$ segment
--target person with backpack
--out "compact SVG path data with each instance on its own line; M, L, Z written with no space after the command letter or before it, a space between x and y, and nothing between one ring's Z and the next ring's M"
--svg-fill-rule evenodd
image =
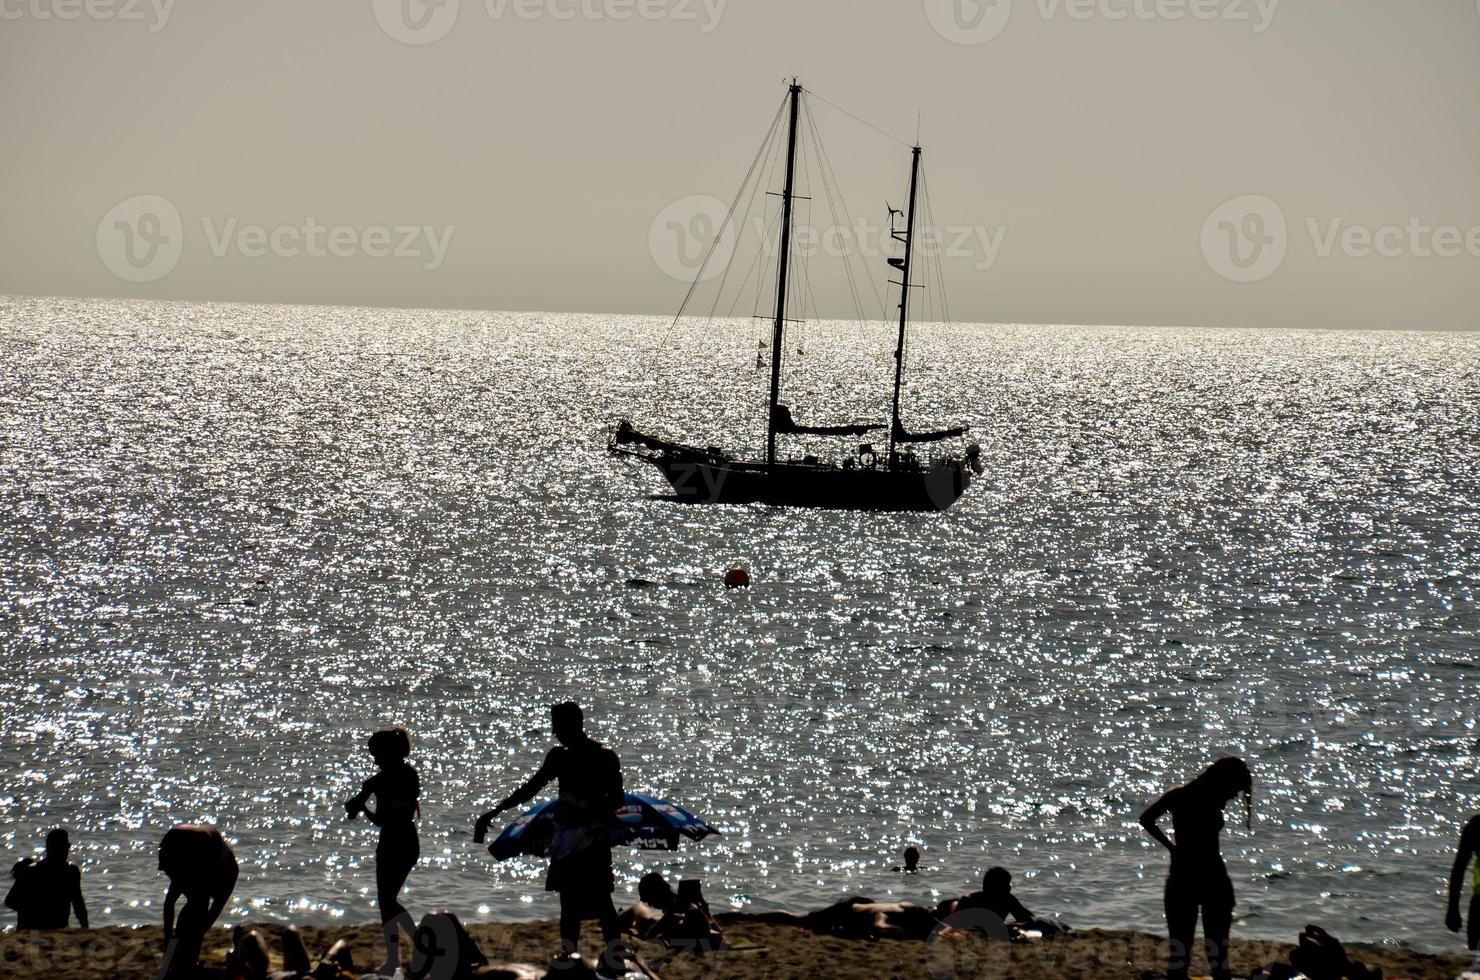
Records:
M558 892L560 904L560 933L565 958L577 958L582 920L599 919L606 948L601 961L601 969L619 974L624 971L624 952L620 947L622 934L612 896L615 887L609 827L616 811L624 805L623 777L617 754L585 732L583 711L572 701L551 707L552 733L559 744L550 751L536 773L494 808L477 819L474 840L482 843L493 820L502 813L532 801L547 784L557 782L556 836L550 848L551 858L545 890Z

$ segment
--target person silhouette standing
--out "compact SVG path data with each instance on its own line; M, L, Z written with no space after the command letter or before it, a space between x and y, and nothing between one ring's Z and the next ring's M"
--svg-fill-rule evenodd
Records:
M1460 898L1467 872L1471 873L1473 882L1471 898L1468 909L1467 948L1473 952L1480 948L1480 813L1467 823L1462 832L1449 884L1446 926L1452 932L1459 932L1465 924L1460 911Z
M70 841L67 829L57 828L48 833L45 842L45 855L40 861L28 857L16 865L12 873L15 882L5 903L17 913L17 928L21 930L62 930L68 928L70 912L75 911L79 927L88 929L88 916L81 890L81 870L69 861Z
M403 930L414 937L415 925L409 913L400 902L399 895L419 857L419 843L416 824L420 786L418 772L406 761L412 747L407 729L398 727L375 732L369 739L367 749L379 768L379 772L363 783L360 793L344 803L350 821L362 814L381 829L376 853L376 888L387 958L380 970L381 975L392 976L400 966L399 934ZM375 809L368 805L372 796L375 801Z
M1219 836L1224 824L1224 809L1237 795L1244 794L1246 826L1252 825L1252 775L1246 764L1236 757L1222 757L1186 785L1168 791L1143 812L1139 821L1149 834L1171 852L1171 866L1164 897L1169 937L1168 980L1187 980L1199 909L1202 913L1204 938L1214 980L1230 980L1229 944L1235 900L1234 889L1221 854ZM1174 837L1168 837L1157 822L1169 813L1172 817Z
M192 978L196 975L201 949L208 931L224 911L238 880L239 868L231 848L213 825L177 825L165 834L159 846L159 869L170 879L162 911L165 948L164 964L156 979ZM188 900L176 923L175 908L181 894Z
M582 921L598 918L606 945L600 967L620 973L624 968L619 945L621 930L612 898L614 883L609 828L614 813L624 805L623 782L619 759L613 751L590 737L584 730L584 715L578 704L567 702L551 707L552 734L560 744L551 750L535 775L477 821L474 840L482 842L492 821L501 813L529 802L550 782L558 781L554 836L550 849L551 860L545 889L560 894L560 932L565 958L576 958Z

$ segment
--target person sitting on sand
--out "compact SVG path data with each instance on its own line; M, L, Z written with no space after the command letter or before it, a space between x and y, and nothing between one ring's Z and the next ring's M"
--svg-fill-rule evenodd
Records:
M981 890L956 899L943 902L937 907L935 915L943 921L954 915L976 911L989 914L992 918L983 925L990 931L995 931L999 922L1010 936L1019 934L1024 930L1035 930L1051 936L1062 932L1064 927L1053 921L1037 918L1014 894L1012 888L1012 874L1002 867L993 867L984 874ZM957 925L965 926L964 917Z
M1467 948L1473 952L1480 948L1480 813L1467 823L1462 832L1449 883L1448 906L1445 923L1449 931L1458 933L1465 924L1460 914L1460 897L1468 871L1472 880L1472 893L1468 908Z
M193 977L197 970L200 951L208 931L224 910L237 883L239 867L230 847L213 825L177 825L165 834L159 846L159 868L169 879L163 910L165 957L159 980ZM176 922L175 907L181 895L185 896L187 903Z
M1252 777L1248 767L1240 758L1222 757L1186 785L1168 791L1143 812L1139 820L1148 833L1171 852L1171 866L1165 893L1165 910L1169 935L1168 980L1187 980L1199 908L1202 912L1205 944L1214 980L1230 980L1229 941L1235 903L1234 889L1221 854L1219 836L1224 824L1224 807L1241 793L1245 798L1246 827L1252 825ZM1159 826L1160 819L1170 813L1175 837L1169 837Z
M403 930L410 936L416 924L399 899L400 893L419 858L419 845L416 822L419 811L420 782L417 772L407 761L411 750L410 736L406 729L398 727L375 732L368 740L367 749L380 771L363 783L360 793L344 804L351 821L363 813L380 831L376 854L376 888L387 958L380 970L382 975L391 976L400 965L399 936ZM368 805L372 796L376 802L374 810Z
M915 874L919 872L920 851L914 845L905 848L902 854L903 865L894 867L892 871L896 873Z
M701 893L698 880L683 880L676 894L662 874L651 872L641 878L638 887L639 901L619 915L619 923L624 931L644 940L663 942L671 946L697 950L710 950L723 948L723 934Z
M83 929L88 928L88 916L81 890L81 870L74 864L69 863L70 840L66 828L56 828L46 835L44 856L39 860L30 857L18 863L11 872L15 882L6 898L6 906L17 912L17 928L21 930L62 930L68 928L70 913L75 911L78 924Z
M228 980L268 980L270 964L266 939L259 931L239 925L232 928L232 947L226 959L226 972Z
M844 938L874 940L885 938L922 941L928 939L940 924L931 910L912 903L880 903L864 897L848 897L824 909L801 915L784 912L761 913L742 916L746 920L775 925L788 925L806 929L819 934Z

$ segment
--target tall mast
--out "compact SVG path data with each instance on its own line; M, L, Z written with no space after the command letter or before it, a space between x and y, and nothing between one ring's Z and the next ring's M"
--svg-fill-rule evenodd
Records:
M896 437L902 429L900 407L909 300L911 285L910 281L912 252L916 213L916 193L921 154L921 148L917 145L913 149L906 232L904 239L904 256L900 266L902 273L898 342L895 353L896 369L894 382L888 462L892 468L895 460Z
M782 204L782 214L776 307L771 352L771 379L767 418L767 464L774 464L776 455L776 416L780 393L780 377L784 340L790 241L792 225L793 197L800 88L794 77L789 89L790 115L786 170Z

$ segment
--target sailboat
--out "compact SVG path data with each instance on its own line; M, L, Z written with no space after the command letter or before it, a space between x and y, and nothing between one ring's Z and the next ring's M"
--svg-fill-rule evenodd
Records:
M969 433L965 427L932 432L908 432L901 419L901 399L912 280L922 147L913 145L907 210L890 209L891 237L903 246L902 256L887 260L900 279L889 283L899 288L898 323L890 423L811 426L798 423L782 397L782 365L788 322L788 287L796 185L798 120L803 89L794 78L789 85L784 187L781 196L777 281L771 339L765 458L742 459L718 447L697 447L642 432L631 422L623 419L609 435L610 453L641 460L657 467L671 484L675 501L698 504L748 504L874 511L945 511L958 501L982 469L979 446L971 445L963 453L922 460L908 447L956 439ZM887 449L880 454L871 443L858 444L855 454L838 464L807 455L800 459L780 457L777 444L782 437L798 435L859 439L887 430ZM902 230L894 225L897 216L906 222Z

